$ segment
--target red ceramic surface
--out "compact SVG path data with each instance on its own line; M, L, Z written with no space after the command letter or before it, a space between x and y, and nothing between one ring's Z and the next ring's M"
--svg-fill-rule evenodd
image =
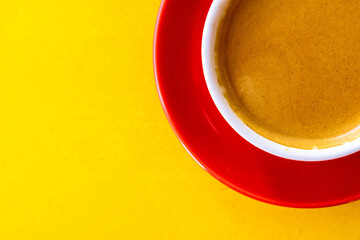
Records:
M184 146L195 159L200 164L213 176L228 186L241 193L256 199L277 205L306 208L332 206L356 200L360 197L360 152L341 159L319 162L305 162L289 160L273 156L258 149L244 140L230 127L217 110L208 92L202 70L201 55L201 42L204 23L212 0L164 0L160 10L155 34L154 61L156 80L160 99L168 119L176 134Z

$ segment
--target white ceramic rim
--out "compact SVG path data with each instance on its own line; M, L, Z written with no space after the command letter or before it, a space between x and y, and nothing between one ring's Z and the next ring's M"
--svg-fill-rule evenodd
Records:
M211 6L207 16L204 28L202 42L202 61L205 80L211 96L216 106L224 118L233 129L247 141L266 152L284 158L293 160L313 162L314 161L321 161L334 159L346 156L356 152L360 150L360 138L355 139L354 141L348 142L338 146L324 149L314 149L310 150L300 149L285 146L272 141L260 135L250 128L243 122L241 120L231 108L224 96L217 80L217 74L215 70L215 43L217 30L221 19L230 0L214 0Z

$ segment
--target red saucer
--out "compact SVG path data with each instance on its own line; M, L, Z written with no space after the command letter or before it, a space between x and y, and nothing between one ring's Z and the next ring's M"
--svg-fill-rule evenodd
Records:
M289 160L276 157L264 152L249 144L230 127L217 110L209 94L202 71L201 54L201 42L203 28L208 10L213 0L164 0L160 10L155 34L154 55L154 62L157 86L162 105L169 121L181 142L198 163L212 175L223 183L241 193L261 201L284 206L310 208L337 205L352 201L360 198L360 152L341 159L319 162L305 162Z

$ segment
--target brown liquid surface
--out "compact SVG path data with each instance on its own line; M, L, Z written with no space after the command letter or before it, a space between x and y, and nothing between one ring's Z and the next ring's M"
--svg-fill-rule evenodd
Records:
M217 64L220 84L226 89L226 96L232 108L248 126L266 138L288 146L307 149L332 147L353 140L360 135L356 128L360 125L360 0L293 0L234 0L229 6L220 26L216 47Z

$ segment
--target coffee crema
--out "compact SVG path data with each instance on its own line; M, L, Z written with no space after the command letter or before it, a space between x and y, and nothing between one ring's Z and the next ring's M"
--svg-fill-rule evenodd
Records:
M224 89L226 97L231 107L241 120L257 133L275 142L291 147L306 149L325 148L340 145L359 137L360 113L360 0L335 0L331 1L319 0L234 0L229 5L225 15L220 23L216 41L215 54L219 83Z

